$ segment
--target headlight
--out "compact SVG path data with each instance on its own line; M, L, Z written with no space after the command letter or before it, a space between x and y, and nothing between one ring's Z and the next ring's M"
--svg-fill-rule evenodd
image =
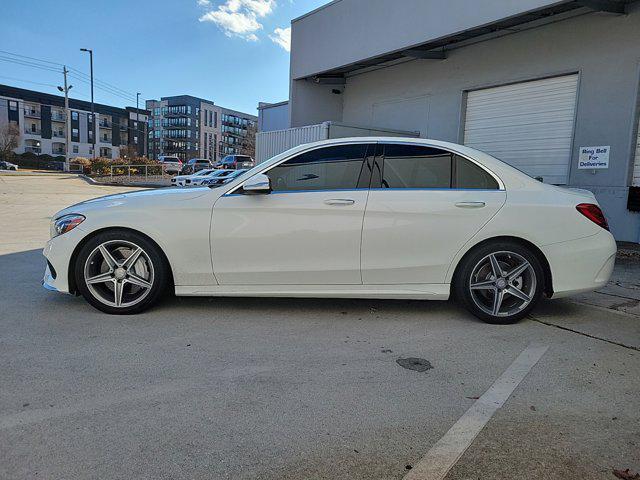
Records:
M77 214L68 214L70 215L65 215L51 222L51 238L61 235L75 228L85 220L84 216Z

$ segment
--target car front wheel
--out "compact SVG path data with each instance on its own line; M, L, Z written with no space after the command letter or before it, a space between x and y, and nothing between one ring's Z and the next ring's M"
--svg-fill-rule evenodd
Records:
M484 245L473 251L464 258L454 282L455 295L471 313L487 323L498 324L512 324L526 316L535 306L544 291L544 278L543 269L538 258L529 248L516 242L503 241Z
M112 314L135 314L143 311L155 304L166 289L168 278L168 268L162 254L156 245L143 236L131 231L121 230L114 230L101 233L90 239L81 249L75 262L75 277L78 290L91 305L104 312Z

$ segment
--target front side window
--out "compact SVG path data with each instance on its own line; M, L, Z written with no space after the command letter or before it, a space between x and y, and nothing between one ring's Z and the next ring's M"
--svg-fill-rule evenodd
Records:
M368 144L354 144L325 147L300 154L269 170L266 174L270 178L273 191L302 191L348 189L354 189L359 188L360 175L369 174L363 172L363 165L367 150Z
M384 148L384 159L382 168L381 183L378 187L400 189L499 189L498 182L485 170L469 160L456 154L442 149L417 145L387 144Z

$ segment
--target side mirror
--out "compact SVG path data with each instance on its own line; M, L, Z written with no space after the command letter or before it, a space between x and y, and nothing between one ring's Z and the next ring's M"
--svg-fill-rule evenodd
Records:
M267 175L263 174L257 174L245 181L242 187L244 192L248 194L267 194L272 191L270 179Z

